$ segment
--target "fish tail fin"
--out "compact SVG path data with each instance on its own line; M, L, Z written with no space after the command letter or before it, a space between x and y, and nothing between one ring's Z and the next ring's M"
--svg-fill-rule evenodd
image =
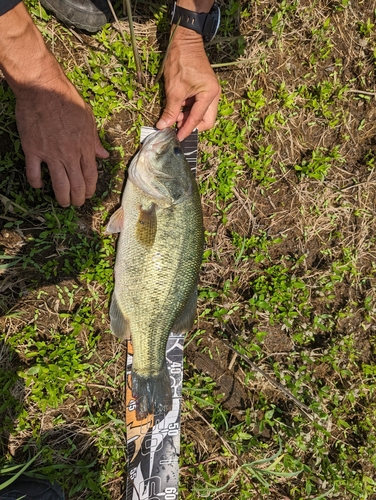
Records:
M172 397L171 382L166 363L165 363L159 373L154 376L143 376L139 374L134 369L132 372L132 392L133 396L136 400L136 417L139 421L151 414L158 415L156 414L166 413L172 409Z

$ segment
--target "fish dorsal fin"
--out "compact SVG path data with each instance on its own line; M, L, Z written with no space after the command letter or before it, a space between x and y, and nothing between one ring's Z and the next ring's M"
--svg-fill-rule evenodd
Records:
M118 338L123 339L129 340L131 338L131 334L128 320L123 313L120 308L115 294L113 294L110 307L110 325L112 333Z
M183 310L175 322L172 328L172 332L178 334L185 333L189 331L192 327L196 316L197 304L198 293L197 292L197 286L191 294L186 303Z
M139 208L139 217L137 222L136 237L138 241L146 247L150 248L154 244L157 228L156 204L152 203L149 207L145 208L141 206Z
M115 211L112 215L108 224L106 228L106 233L110 234L117 233L121 232L123 228L124 222L124 213L122 205L120 208Z

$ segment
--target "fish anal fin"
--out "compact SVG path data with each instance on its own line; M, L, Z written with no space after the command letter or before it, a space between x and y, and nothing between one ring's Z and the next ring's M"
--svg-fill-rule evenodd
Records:
M115 211L112 215L108 224L106 228L106 233L110 234L117 233L121 232L123 228L124 222L124 214L123 207L121 207Z
M181 313L176 320L172 328L172 331L177 334L185 333L189 331L192 327L196 316L197 304L198 293L197 292L197 286L191 294L186 303Z
M136 237L138 241L148 248L149 248L154 244L157 228L156 204L152 203L149 207L139 207L139 217L137 222Z
M110 316L110 325L112 333L118 338L123 339L129 340L131 337L130 327L129 322L121 310L118 303L115 293L112 297L109 314Z

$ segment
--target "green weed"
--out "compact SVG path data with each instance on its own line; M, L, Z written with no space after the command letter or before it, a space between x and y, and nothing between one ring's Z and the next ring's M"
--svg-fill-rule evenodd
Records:
M374 321L376 317L374 217L374 123L375 15L373 6L351 4L346 0L307 5L293 1L261 4L233 1L223 6L219 35L207 48L211 62L223 65L216 68L223 89L215 128L201 134L198 173L208 235L200 286L198 326L190 340L215 363L229 325L238 333L231 344L272 378L267 379L236 356L224 361L223 370L243 384L247 396L240 413L225 405L227 394L218 394L214 378L187 364L184 388L180 494L184 500L287 497L292 500L330 498L371 500L376 493L375 460L376 389ZM139 3L133 7L142 27L157 27L157 41L143 30L138 42L148 86L137 84L132 50L112 24L79 44L70 31L60 25L34 0L26 2L40 29L85 100L91 105L111 159L100 166L113 180L83 209L57 207L44 166L45 190L29 189L24 172L24 157L15 125L13 94L4 82L0 83L0 305L5 314L1 317L0 382L3 388L0 406L5 439L1 466L9 465L14 475L37 454L28 472L45 475L62 483L67 498L110 499L119 497L125 468L125 426L123 421L124 361L120 344L108 336L108 303L113 286L114 238L101 230L117 202L127 160L136 151L140 125L154 121L163 99L163 83L153 86L163 52L163 38L169 29L166 5ZM277 382L307 407L306 413L273 382ZM129 38L119 2L114 2L127 43ZM119 122L119 112L129 114L129 123Z
M309 291L304 281L290 274L290 270L280 265L274 265L266 269L252 280L250 284L252 292L252 298L248 301L252 312L256 317L262 312L267 314L270 324L277 322L284 323L286 326L291 327L295 319L301 316L306 316L309 312L311 308L308 303Z
M299 175L308 177L319 180L323 180L327 175L333 164L341 164L346 160L341 156L338 145L328 152L328 148L319 148L311 152L310 158L302 160L301 164L293 166Z

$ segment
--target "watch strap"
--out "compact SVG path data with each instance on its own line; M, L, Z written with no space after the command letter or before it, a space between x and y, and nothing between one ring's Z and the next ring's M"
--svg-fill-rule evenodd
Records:
M220 13L219 8L215 2L209 13L198 13L184 8L177 5L175 0L171 17L171 24L177 24L179 21L179 25L192 30L203 36L204 42L210 41L215 35L217 31L220 19Z

